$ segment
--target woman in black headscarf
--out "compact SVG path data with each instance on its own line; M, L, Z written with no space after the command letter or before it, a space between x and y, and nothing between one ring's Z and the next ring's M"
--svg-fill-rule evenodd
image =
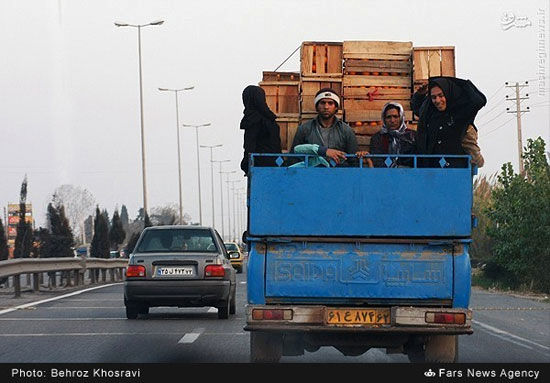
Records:
M247 175L249 166L249 153L281 153L281 142L279 132L279 127L276 121L276 116L268 107L264 90L258 86L250 85L245 88L242 95L244 107L244 115L240 124L240 129L245 130L244 137L244 155L241 164L241 168ZM275 157L255 158L254 166L271 166L275 164Z
M471 155L473 164L479 167L483 166L484 161L477 143L477 129L474 124L474 120L478 112L486 103L486 98L475 86L471 81L452 77L431 77L427 86L421 87L413 96L411 103L414 113L419 116L416 145L418 154ZM463 167L467 165L462 159L446 158L443 167ZM434 159L423 159L419 161L419 166L432 167L440 167L440 158Z

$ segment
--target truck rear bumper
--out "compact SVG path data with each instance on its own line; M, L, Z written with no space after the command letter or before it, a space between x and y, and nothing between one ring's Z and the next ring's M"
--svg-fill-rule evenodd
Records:
M401 307L397 306L391 307L389 324L366 325L362 324L343 324L335 325L326 323L326 316L327 306L296 306L262 305L247 305L247 324L243 330L250 331L283 332L336 332L340 333L349 332L374 333L414 334L423 335L437 334L446 335L473 334L471 326L472 311L468 309ZM269 309L292 310L292 318L285 320L254 320L251 314L254 309ZM426 318L428 313L465 314L465 324L458 324L427 323Z

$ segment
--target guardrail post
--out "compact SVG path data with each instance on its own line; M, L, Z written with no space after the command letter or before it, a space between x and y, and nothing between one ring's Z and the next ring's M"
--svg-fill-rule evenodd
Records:
M94 269L90 269L90 275L91 283L94 284L96 283L96 270Z
M21 287L20 278L20 274L13 276L13 282L15 294L15 298L17 298L21 296Z
M39 273L33 273L33 291L35 292L39 291L40 282L39 277Z
M71 270L70 272L70 270L65 272L66 282L66 286L72 286Z
M106 282L106 269L101 269L102 278L102 282Z
M75 286L79 286L80 284L80 274L78 269L76 269L73 271L74 275L74 282Z
M111 268L110 270L109 268L110 280L112 282L116 281L115 280L114 272L115 270Z

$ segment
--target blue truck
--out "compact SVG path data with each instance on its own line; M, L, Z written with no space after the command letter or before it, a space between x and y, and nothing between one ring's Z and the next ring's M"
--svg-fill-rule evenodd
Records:
M254 166L254 160L263 155L252 154L248 176L248 226L246 239L248 244L246 330L250 332L250 354L252 362L278 362L283 355L303 355L304 351L313 352L324 346L333 346L345 355L359 356L371 348L385 348L387 353L404 353L413 362L456 362L458 357L458 335L472 333L469 303L471 284L469 248L474 220L472 213L472 179L477 169L470 165L469 156L412 156L413 167L396 167L396 157L385 157L386 167L370 168L357 161L357 166L308 166L314 156L291 154L273 155L273 166ZM450 157L464 158L464 168L450 168L445 165ZM419 166L423 157L434 157L441 166L430 168ZM301 166L285 166L291 160L300 161Z

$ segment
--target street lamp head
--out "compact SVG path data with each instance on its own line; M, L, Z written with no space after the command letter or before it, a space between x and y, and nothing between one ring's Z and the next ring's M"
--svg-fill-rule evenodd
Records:
M148 24L150 25L161 25L165 22L163 20L159 20L157 21L155 21Z
M114 25L118 27L123 27L128 26L130 25L126 23L114 22Z

